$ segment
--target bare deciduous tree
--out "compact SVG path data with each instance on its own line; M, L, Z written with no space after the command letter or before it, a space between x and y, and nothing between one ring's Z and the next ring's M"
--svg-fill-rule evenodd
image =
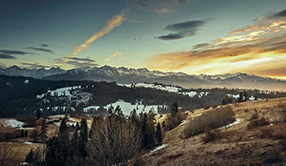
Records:
M100 123L96 123L98 124L96 128L91 137L91 140L87 144L86 148L89 155L90 161L92 165L127 165L128 160L135 156L139 151L141 147L141 140L140 133L133 124L129 123L124 120L113 117L107 117Z
M3 166L8 166L12 165L11 166L15 164L13 160L15 156L15 154L11 144L5 143L0 143L0 165Z

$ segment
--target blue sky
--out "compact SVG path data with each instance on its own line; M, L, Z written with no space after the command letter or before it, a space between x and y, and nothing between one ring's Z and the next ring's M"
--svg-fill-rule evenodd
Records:
M285 0L168 0L107 0L103 1L85 0L81 1L73 0L0 0L0 65L5 68L14 65L31 68L40 67L50 68L60 64L61 68L68 69L87 66L92 67L105 65L131 67L137 68L146 67L151 70L174 71L180 71L192 74L221 74L229 72L246 72L261 75L282 78L286 77L285 66L285 52L280 48L284 46L285 36L284 22L286 18L285 9L286 4ZM61 63L72 55L75 49L80 46L94 34L102 31L115 16L122 16L123 20L109 31L89 44L87 48L82 49L65 63ZM269 27L273 29L266 31L264 27ZM272 47L265 50L265 45ZM239 48L249 51L241 52ZM233 33L238 30L242 30L238 33ZM250 26L253 29L245 29Z

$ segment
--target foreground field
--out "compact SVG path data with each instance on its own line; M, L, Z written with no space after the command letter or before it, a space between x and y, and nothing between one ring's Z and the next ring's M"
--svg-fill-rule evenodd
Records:
M172 130L164 133L164 141L163 148L159 150L143 155L138 160L142 161L142 165L164 165L169 166L176 165L286 165L286 126L281 112L286 111L286 97L277 99L254 101L230 105L235 114L236 121L232 124L212 131L214 138L207 143L202 140L209 139L210 135L204 133L184 139L183 133L186 123L183 123ZM212 111L212 109L205 110L201 109L199 110L195 110L194 113L189 112L187 119L191 119L196 116L200 116L203 112ZM259 123L261 122L264 117L266 123Z

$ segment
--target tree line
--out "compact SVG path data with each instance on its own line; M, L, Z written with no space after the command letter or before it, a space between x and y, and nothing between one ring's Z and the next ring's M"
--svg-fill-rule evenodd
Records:
M119 106L115 108L109 107L107 115L94 117L90 128L89 130L86 119L82 119L80 123L75 126L67 126L67 117L63 118L60 125L58 136L48 139L47 134L47 129L45 120L42 121L42 126L39 132L39 137L42 143L46 143L44 147L30 151L26 158L26 162L36 165L42 166L71 165L126 165L133 158L140 153L161 144L163 139L162 138L161 125L155 123L154 119L155 115L153 112L143 113L137 114L134 109L128 117L124 116Z

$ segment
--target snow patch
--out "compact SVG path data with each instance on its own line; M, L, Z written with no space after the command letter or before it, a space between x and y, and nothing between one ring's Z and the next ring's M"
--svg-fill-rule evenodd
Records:
M238 124L242 122L242 119L238 118L236 118L234 122L230 124L226 125L226 127L230 127L234 125Z
M141 112L149 112L151 109L154 113L158 113L158 107L168 107L164 105L144 105L140 103L142 102L137 102L136 104L132 104L128 102L126 102L122 100L119 100L115 102L107 105L105 106L103 106L106 110L112 106L114 109L118 106L120 107L123 114L127 116L129 116L131 112L135 109L137 112L138 115ZM100 107L98 106L88 106L83 109L85 113L86 112L92 109L96 109L96 110Z
M21 128L22 128L25 123L14 119L0 119L0 124L4 127Z
M202 92L198 93L194 91L185 92L181 92L182 88L170 85L150 84L152 83L134 83L130 84L118 84L116 85L123 86L131 88L136 87L140 87L156 89L169 92L174 93L180 94L188 96L192 98L192 97L197 96L200 98L203 96L206 96L210 93L208 92Z
M149 153L151 153L155 152L166 147L168 144L162 144L162 145L157 147L153 150Z

